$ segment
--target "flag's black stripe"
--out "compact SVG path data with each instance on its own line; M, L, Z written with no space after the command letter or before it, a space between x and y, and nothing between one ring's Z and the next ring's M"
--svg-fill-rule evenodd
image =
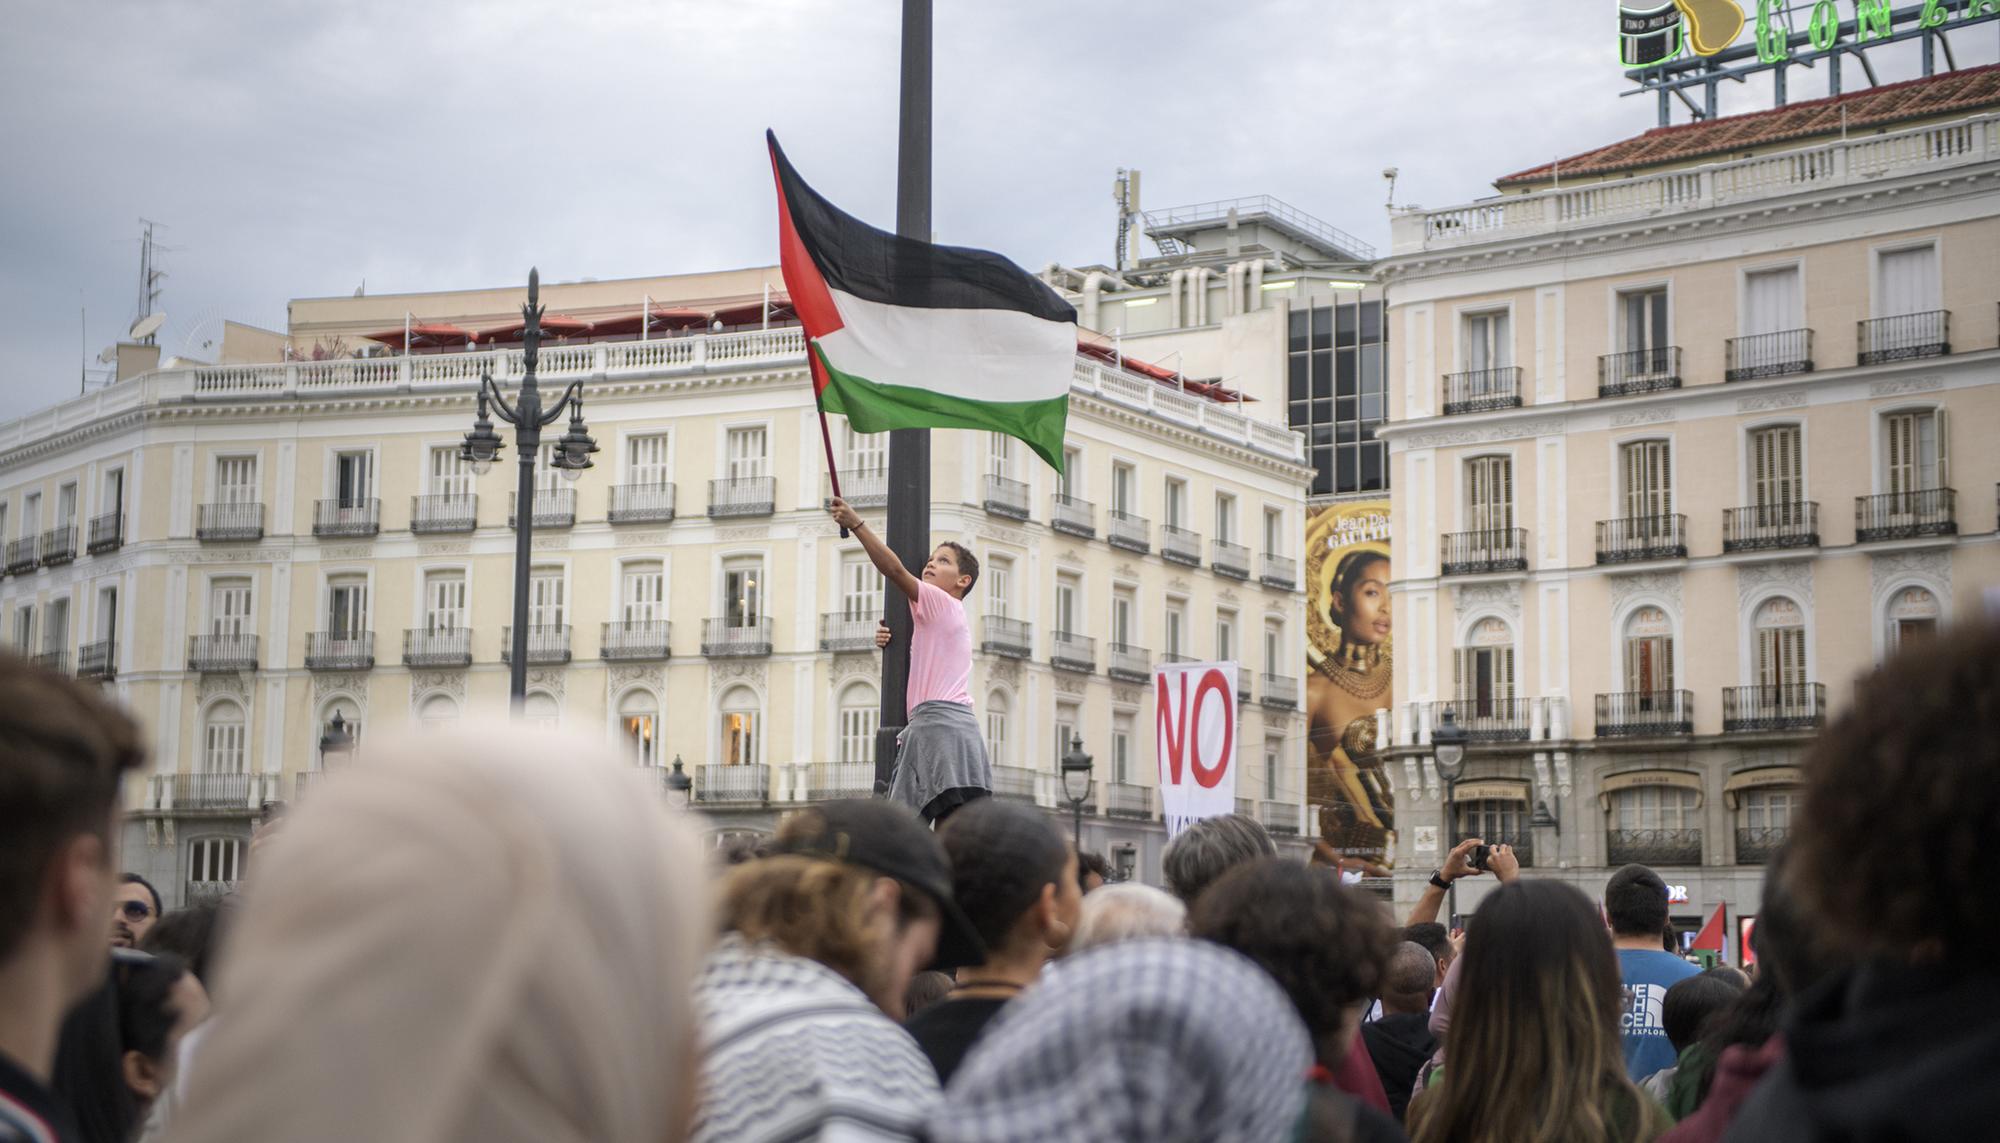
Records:
M1055 291L999 254L975 249L931 244L880 231L834 206L804 182L767 131L795 231L830 288L882 304L917 308L1014 310L1055 322L1075 322L1076 310Z

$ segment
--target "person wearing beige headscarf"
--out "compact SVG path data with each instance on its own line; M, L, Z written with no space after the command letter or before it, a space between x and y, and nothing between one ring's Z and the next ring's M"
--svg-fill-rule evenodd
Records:
M712 934L706 878L695 834L604 747L510 730L503 735L431 737L379 750L325 780L260 855L219 969L214 1027L193 1064L190 1091L167 1136L177 1143L524 1141L647 1143L680 1139L687 1128L697 1063L689 984Z

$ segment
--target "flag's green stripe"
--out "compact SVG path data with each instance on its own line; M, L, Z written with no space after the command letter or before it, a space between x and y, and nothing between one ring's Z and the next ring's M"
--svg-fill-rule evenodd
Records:
M953 428L999 432L1019 439L1060 474L1062 469L1068 395L1032 402L988 402L971 400L907 386L884 385L838 370L815 342L813 346L829 380L819 399L824 410L843 414L857 431L872 433L907 428Z

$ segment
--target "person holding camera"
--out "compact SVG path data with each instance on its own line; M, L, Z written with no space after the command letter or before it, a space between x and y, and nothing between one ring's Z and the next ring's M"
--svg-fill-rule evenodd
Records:
M1437 922L1452 882L1465 878L1491 873L1501 884L1511 883L1519 877L1520 861L1507 844L1489 846L1481 838L1467 838L1458 843L1450 852L1441 866L1433 872L1422 896L1405 921L1405 927ZM1453 934L1454 944L1461 938Z

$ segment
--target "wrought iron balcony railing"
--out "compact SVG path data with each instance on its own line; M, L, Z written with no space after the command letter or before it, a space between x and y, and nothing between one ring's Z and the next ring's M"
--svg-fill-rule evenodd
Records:
M1955 516L1955 490L1947 487L1856 497L1856 543L1863 543L1955 535L1958 531Z
M308 670L371 670L375 664L373 632L308 632L305 665Z
M992 768L993 778L993 796L1000 799L1031 805L1037 803L1038 772L1030 768L995 764Z
M1595 698L1596 710L1596 733L1598 737L1670 736L1691 734L1693 729L1693 693L1687 690L1655 690L1596 694Z
M1211 542L1211 567L1216 573L1239 579L1249 579L1251 572L1251 557L1249 549L1245 546L1218 539Z
M768 476L754 476L716 479L709 480L707 515L712 518L759 516L772 515L775 510L775 478Z
M1724 509L1723 549L1724 553L1777 550L1817 547L1820 542L1818 527L1818 503L1810 501L1800 501Z
M1294 558L1268 553L1264 553L1261 558L1259 580L1263 585L1286 590L1295 590L1298 584L1297 562Z
M676 485L671 482L620 484L609 489L606 520L613 524L640 523L663 523L672 521L676 514Z
M1609 397L1676 389L1681 386L1681 351L1679 346L1660 346L1602 355L1599 359L1599 397Z
M1113 642L1108 645L1107 675L1112 678L1129 682L1145 682L1151 679L1152 663L1150 653L1144 648L1133 645Z
M842 498L855 509L884 508L888 502L888 471L885 465L862 468L841 469L839 483ZM824 498L830 501L833 494L831 479L823 474L822 479Z
M531 520L533 528L568 528L574 525L576 517L576 489L572 487L536 489L533 495ZM510 493L508 527L517 527L518 505L518 493Z
M1253 669L1238 665L1237 697L1239 704L1246 704L1252 701L1256 673Z
M1052 530L1085 538L1095 538L1096 532L1094 503L1056 492L1052 497L1050 524Z
M45 531L40 538L38 553L39 563L43 566L59 566L73 562L76 554L76 528L72 525L64 525Z
M1161 558L1194 567L1199 567L1201 562L1201 537L1195 532L1173 525L1163 525L1161 529Z
M36 537L31 536L8 542L6 548L6 573L13 575L31 574L38 566L38 541Z
M671 624L665 620L623 620L602 623L599 658L606 661L658 661L670 658Z
M1735 832L1736 846L1736 865L1759 865L1768 863L1788 840L1790 831L1788 827L1738 827Z
M987 473L984 479L982 506L985 511L991 514L1024 521L1030 518L1029 497L1029 486L1024 482Z
M1866 366L1896 361L1946 355L1950 353L1950 313L1945 309L1858 321L1857 326L1857 365Z
M871 614L851 614L844 611L821 614L819 644L822 651L838 653L865 652L874 650L874 639L879 618Z
M1109 513L1107 540L1112 546L1140 553L1149 552L1151 547L1151 524L1146 518L1114 510Z
M1723 690L1723 728L1725 732L1746 732L1817 729L1825 723L1826 695L1824 683L1802 683L1730 687Z
M704 619L701 649L703 655L712 658L769 656L773 650L772 620L768 617L742 622L723 617Z
M404 630L403 661L406 666L419 669L462 668L470 666L472 659L470 629L462 627L425 627Z
M116 650L114 641L108 639L81 645L78 650L77 674L79 678L109 680L115 677Z
M1486 697L1429 703L1429 725L1438 726L1445 714L1450 713L1458 727L1466 733L1468 741L1476 743L1493 742L1527 741L1532 735L1535 703L1530 699L1507 697Z
M88 527L87 552L95 555L117 550L123 543L123 514L119 512L110 512L91 518Z
M196 540L207 542L248 541L261 539L264 534L264 505L259 502L230 502L199 505L197 509Z
M1294 677L1266 673L1263 677L1259 701L1263 706L1286 709L1296 709L1299 704L1299 680Z
M1482 530L1446 534L1440 537L1440 572L1444 576L1488 574L1527 570L1527 551L1526 530L1522 528L1492 528Z
M212 634L189 636L187 667L190 671L200 673L250 672L258 669L258 636L251 634Z
M1057 630L1052 635L1051 665L1056 668L1093 674L1096 668L1095 639Z
M247 815L251 810L253 775L246 773L178 773L164 776L170 779L172 807L177 810L239 810Z
M1104 784L1104 808L1107 816L1134 820L1150 820L1154 815L1152 804L1152 788L1132 783L1109 782Z
M1703 862L1702 830L1698 829L1640 829L1607 831L1607 863L1614 866L1637 863L1652 866L1698 866Z
M812 763L805 776L805 796L807 801L820 801L873 796L875 781L875 766L872 761L861 762Z
M528 626L526 660L529 665L558 665L570 663L572 657L570 625L565 624L537 624ZM501 662L511 663L512 647L511 626L503 626L501 636Z
M1446 374L1443 379L1443 414L1447 416L1520 407L1523 402L1521 394L1522 369L1516 365Z
M987 653L1015 659L1027 659L1032 657L1032 625L1028 621L996 616L988 616L982 619L982 635L981 650Z
M1598 564L1607 564L1687 558L1686 519L1685 514L1663 514L1598 521L1596 525L1596 555Z
M1810 328L1727 338L1725 382L1733 382L1807 373L1814 369L1812 349L1813 332Z
M696 802L707 804L763 805L770 800L770 767L766 764L708 764L697 767L694 777L693 795Z
M411 512L411 532L418 534L438 534L471 532L477 528L477 495L473 493L416 495L412 497Z
M378 535L380 523L380 500L371 498L318 499L315 504L313 531L314 536L341 537L364 537Z
M48 648L32 656L31 660L35 665L59 674L69 674L69 652L62 648Z

